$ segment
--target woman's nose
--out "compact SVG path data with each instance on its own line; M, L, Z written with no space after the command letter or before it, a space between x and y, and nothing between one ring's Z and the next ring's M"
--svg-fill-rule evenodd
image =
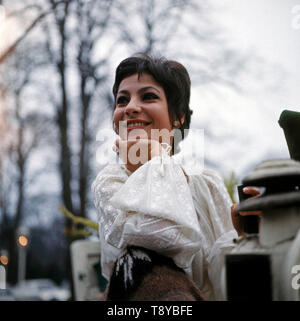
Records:
M127 116L135 115L139 113L141 110L141 108L137 101L133 100L131 100L127 105L125 109L125 112Z

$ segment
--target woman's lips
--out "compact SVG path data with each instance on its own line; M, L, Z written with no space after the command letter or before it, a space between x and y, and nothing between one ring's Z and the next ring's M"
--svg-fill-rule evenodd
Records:
M143 129L147 126L149 125L144 125L146 126L136 126L128 128L127 127L127 132L128 132L134 129Z
M127 132L128 132L134 129L143 129L151 124L150 122L149 124L141 125L136 125L138 126L134 125L136 126L127 127Z

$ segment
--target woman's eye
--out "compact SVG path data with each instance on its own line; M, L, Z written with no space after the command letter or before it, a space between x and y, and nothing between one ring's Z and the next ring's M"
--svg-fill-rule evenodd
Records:
M158 98L158 96L156 94L152 93L145 93L143 97L144 100L154 100Z
M118 98L117 101L117 105L123 105L127 103L128 101L127 97L123 96L122 96Z

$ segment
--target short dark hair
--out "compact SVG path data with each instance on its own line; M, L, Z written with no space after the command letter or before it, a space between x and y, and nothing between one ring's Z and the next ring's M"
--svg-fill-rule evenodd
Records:
M185 67L179 62L172 60L168 60L163 57L156 57L148 55L144 53L139 53L123 60L116 69L115 80L113 87L113 95L116 102L116 99L119 86L123 79L137 73L140 78L142 73L146 73L152 76L157 83L163 88L167 99L169 115L171 122L175 120L180 121L180 127L181 135L184 139L184 128L189 130L192 112L189 105L190 101L190 91L191 83L189 75ZM179 151L178 146L173 146L173 154ZM184 122L181 124L181 119L184 115Z

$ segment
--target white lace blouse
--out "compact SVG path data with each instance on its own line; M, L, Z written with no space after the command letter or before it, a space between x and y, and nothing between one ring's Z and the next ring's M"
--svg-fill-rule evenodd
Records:
M231 221L230 211L231 201L222 180L214 171L205 169L197 174L189 175L188 183L181 167L171 156L156 156L132 173L126 169L125 165L115 164L108 165L100 171L92 185L99 222L99 233L101 245L101 263L103 276L109 280L114 263L127 245L135 245L151 249L172 258L177 265L185 270L195 282L208 300L221 300L225 298L221 288L221 273L223 265L224 254L234 248L233 239L237 237Z

